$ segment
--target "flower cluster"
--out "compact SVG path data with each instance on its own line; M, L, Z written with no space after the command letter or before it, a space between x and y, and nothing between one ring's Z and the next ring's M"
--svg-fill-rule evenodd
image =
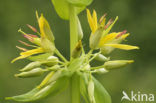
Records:
M48 73L44 80L36 87L31 91L23 95L15 96L11 97L7 97L7 99L12 99L16 101L26 102L33 101L43 98L50 94L55 94L63 90L67 86L70 79L73 75L78 75L80 82L80 91L85 100L89 103L104 103L98 101L105 101L105 103L110 103L111 101L109 95L100 83L94 78L93 73L99 73L101 74L109 72L110 70L122 67L133 62L133 60L109 60L111 59L105 55L109 54L116 48L125 50L140 49L136 46L132 46L124 44L119 44L130 34L125 30L121 32L109 32L119 18L117 16L114 21L111 19L106 22L106 14L101 17L99 21L97 19L97 15L94 9L92 15L87 8L87 17L89 25L91 30L91 34L89 40L90 51L86 53L82 43L83 33L79 19L77 19L78 34L82 34L79 36L79 40L72 51L71 60L69 61L63 56L55 46L55 39L53 34L47 21L44 17L42 13L39 18L38 13L36 13L40 31L39 33L33 26L28 25L28 27L34 31L37 35L28 34L24 32L20 29L19 32L21 32L33 45L27 43L22 41L18 41L27 46L33 47L35 49L30 50L17 46L22 51L19 57L15 58L12 62L14 62L17 60L26 58L33 61L20 70L21 73L14 75L17 77L23 78L39 76L48 71ZM103 65L96 66L96 67L90 65L93 60L103 61ZM103 96L98 96L98 94L101 95Z

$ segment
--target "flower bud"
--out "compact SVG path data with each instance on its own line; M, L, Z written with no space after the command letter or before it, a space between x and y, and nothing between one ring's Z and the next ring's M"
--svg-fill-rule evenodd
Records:
M88 84L88 92L90 103L97 103L95 102L94 93L94 83L91 79Z
M78 27L77 25L78 29L78 40L81 40L83 37L83 32L79 18L78 18L77 22L78 20Z
M101 54L94 54L98 56L95 57L95 61L96 60L103 62L107 61L111 58L108 58Z
M76 46L72 53L72 57L75 58L79 57L81 53L82 49L82 44L81 39Z
M92 73L96 73L103 74L108 72L109 71L104 68L99 68L101 69L96 69L93 71L92 72Z
M21 72L26 71L32 70L32 69L40 66L42 64L38 61L34 61L36 62L32 62L25 66L24 68L19 71L23 71Z
M115 69L126 66L128 64L130 64L134 62L133 60L114 60L116 61L111 61L105 62L104 67L109 70L110 69Z
M61 67L59 65L55 65L47 69L50 70L54 71L59 69Z
M32 69L32 70L27 72L23 72L19 74L15 74L16 77L25 78L30 77L34 77L42 75L42 74L46 71L40 68L34 68L36 69Z
M42 61L42 64L49 66L53 66L57 64L58 64L59 60L57 57L53 56L50 56L46 59L48 60Z
M90 39L90 48L94 49L98 49L98 47L101 37L102 37L103 29L102 27L101 27L97 29L94 34L91 34Z

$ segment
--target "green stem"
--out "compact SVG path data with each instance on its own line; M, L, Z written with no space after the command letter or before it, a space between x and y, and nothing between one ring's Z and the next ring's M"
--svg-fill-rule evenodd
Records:
M77 21L77 15L75 9L75 7L71 5L70 6L70 57L71 57L73 49L74 49L76 44L77 44L78 40L78 34Z
M55 51L56 55L58 55L64 62L68 63L69 62L65 59L67 58L63 58L65 57L56 49Z
M75 73L74 73L71 79L71 102L74 103L80 103L80 77Z
M78 35L77 20L77 16L76 11L74 6L70 5L69 4L70 18L70 60L74 59L72 57L72 52L75 47L75 46L78 41ZM75 72L71 78L71 102L74 103L80 103L80 86L79 81L80 83L79 78L79 77Z

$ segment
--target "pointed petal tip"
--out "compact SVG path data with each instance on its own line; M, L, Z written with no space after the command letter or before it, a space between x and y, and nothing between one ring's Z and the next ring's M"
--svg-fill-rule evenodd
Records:
M130 64L134 62L134 60L128 60L129 65Z

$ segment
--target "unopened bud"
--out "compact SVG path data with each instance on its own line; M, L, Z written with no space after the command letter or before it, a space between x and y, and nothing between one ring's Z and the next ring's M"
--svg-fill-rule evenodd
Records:
M54 71L59 69L61 67L59 65L55 65L47 69L50 70Z
M91 34L90 39L90 48L94 49L98 49L98 47L101 37L102 37L103 29L102 27L101 27L97 29L94 34Z
M81 40L83 37L83 32L79 18L78 18L77 22L78 20L78 27L77 25L78 29L78 40Z
M22 69L20 71L24 72L22 71L28 71L40 66L42 64L38 61L34 61L36 62L32 62L27 65Z
M82 44L81 39L76 46L72 53L72 57L75 58L79 57L81 53L82 49Z
M46 71L40 68L34 68L36 69L32 69L32 70L27 72L23 72L19 74L15 74L16 77L24 78L33 77L39 76L43 74L43 73Z
M94 93L94 83L91 79L88 84L88 92L90 103L97 103L95 102Z
M99 68L101 69L96 69L93 71L91 72L96 73L102 74L107 73L109 73L107 72L109 71L104 68Z
M97 60L102 62L108 61L110 58L108 58L101 54L97 54L97 56L95 57L95 60ZM96 55L96 54L95 54Z
M52 66L58 64L59 60L58 58L54 56L51 56L46 59L48 60L42 61L42 64L49 66Z
M130 64L134 62L133 60L113 60L115 61L111 61L105 62L104 67L109 70L110 69L115 69L126 66L128 64Z

